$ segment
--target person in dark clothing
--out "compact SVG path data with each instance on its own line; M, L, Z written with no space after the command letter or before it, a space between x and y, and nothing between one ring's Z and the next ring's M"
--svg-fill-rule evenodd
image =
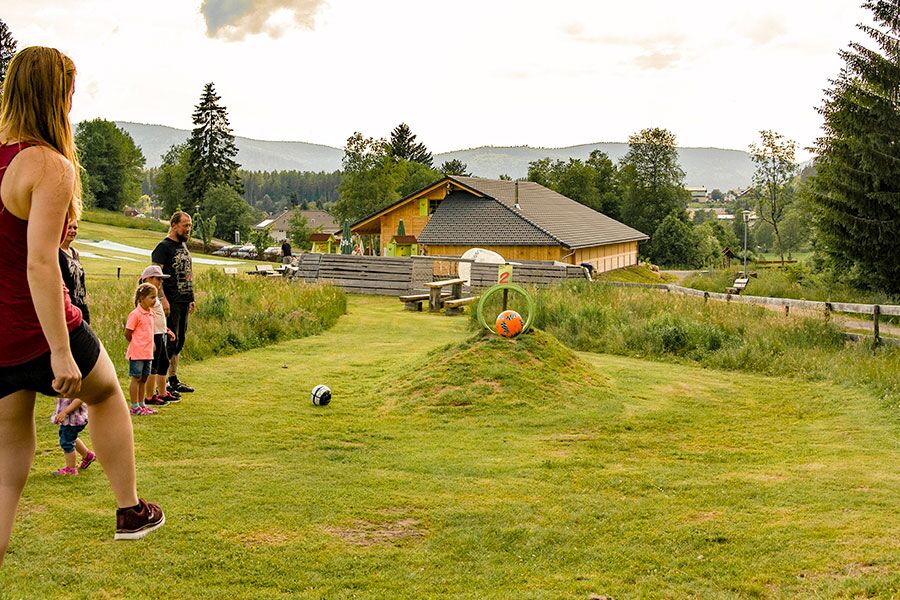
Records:
M63 282L69 294L72 304L81 310L83 322L90 323L90 314L86 301L85 273L79 259L78 251L70 245L77 236L78 226L77 220L69 223L66 235L60 245L59 254L59 261Z
M283 260L283 264L289 264L291 261L292 253L292 249L289 241L286 237L281 246Z
M163 280L161 301L167 316L167 325L175 334L175 340L169 340L169 370L168 385L169 389L182 393L194 392L194 388L180 381L177 375L178 359L185 342L189 314L193 313L195 305L191 256L186 244L190 237L192 222L190 215L178 210L171 216L169 233L157 246L152 253L151 260L162 268L162 272L169 277Z

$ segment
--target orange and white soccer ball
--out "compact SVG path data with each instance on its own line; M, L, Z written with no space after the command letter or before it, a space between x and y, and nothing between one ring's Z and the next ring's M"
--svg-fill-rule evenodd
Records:
M495 324L495 330L499 335L510 338L514 337L523 331L524 325L524 321L518 312L511 310L507 310L500 313L497 318Z

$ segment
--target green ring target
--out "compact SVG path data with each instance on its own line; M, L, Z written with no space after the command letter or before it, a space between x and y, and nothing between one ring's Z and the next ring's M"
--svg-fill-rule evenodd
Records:
M519 294L524 298L528 311L528 315L523 327L522 333L527 332L533 322L535 314L535 306L534 301L528 292L523 288L515 284L507 283L495 285L483 293L476 307L476 315L479 322L489 331L494 332L493 327L486 322L484 315L484 307L488 298L497 293L505 290Z

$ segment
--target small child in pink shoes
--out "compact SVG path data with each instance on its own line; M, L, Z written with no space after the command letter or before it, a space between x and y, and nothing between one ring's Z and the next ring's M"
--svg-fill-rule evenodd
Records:
M94 461L96 457L78 436L87 425L88 419L87 408L80 399L58 398L55 411L50 421L59 425L59 442L65 457L66 465L52 473L59 476L77 475L79 470L87 469ZM77 469L75 465L76 457L76 450L82 458L80 465Z

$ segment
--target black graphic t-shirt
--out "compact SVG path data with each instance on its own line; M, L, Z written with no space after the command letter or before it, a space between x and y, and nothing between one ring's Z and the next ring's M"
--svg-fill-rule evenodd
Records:
M64 284L70 297L72 304L81 310L83 321L90 323L90 318L89 310L86 302L85 273L79 259L78 253L74 248L70 248L71 256L59 248L59 264Z
M164 274L170 277L163 279L163 292L170 303L189 303L194 301L193 279L192 272L192 261L189 250L185 244L165 237L157 246L152 253L151 258L152 262L161 266Z

